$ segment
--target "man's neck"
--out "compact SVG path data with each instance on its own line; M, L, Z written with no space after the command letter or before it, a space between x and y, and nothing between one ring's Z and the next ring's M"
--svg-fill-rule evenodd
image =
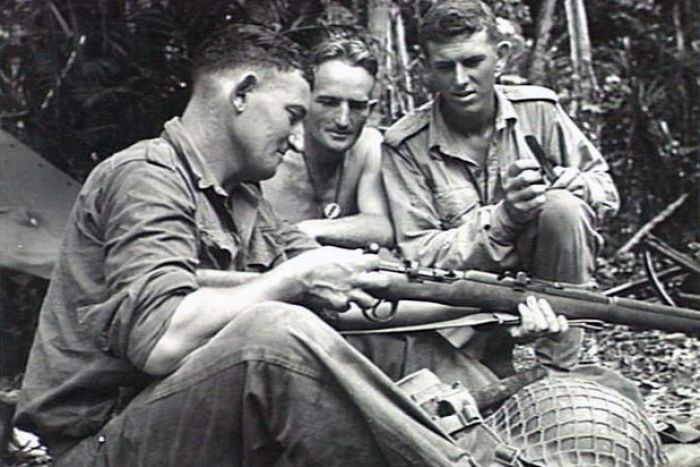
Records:
M496 102L495 95L489 106L485 109L474 112L457 111L441 102L441 110L445 123L453 130L465 137L491 135L494 126L496 110Z
M229 192L241 182L236 176L236 161L234 155L236 151L225 139L226 132L218 130L216 126L212 124L211 116L201 112L196 108L188 107L181 117L181 122L189 139L194 146L200 152L209 171L219 185Z
M310 169L323 174L330 174L334 173L339 165L343 162L346 152L339 153L322 146L312 139L310 138L306 138L304 144L304 157L306 162L310 167Z

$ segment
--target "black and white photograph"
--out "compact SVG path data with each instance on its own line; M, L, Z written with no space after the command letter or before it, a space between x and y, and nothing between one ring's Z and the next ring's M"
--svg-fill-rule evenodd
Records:
M689 0L0 0L0 467L102 467L700 467L700 3Z

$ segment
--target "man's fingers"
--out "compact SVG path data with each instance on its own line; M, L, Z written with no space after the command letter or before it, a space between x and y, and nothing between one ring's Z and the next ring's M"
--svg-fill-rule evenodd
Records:
M555 173L557 173L557 178L552 185L552 188L558 188L567 189L571 187L575 180L579 177L580 173L578 169L572 168L563 168L559 167Z
M533 332L533 325L532 312L525 303L520 303L518 306L518 310L520 317L521 321L520 325L510 328L510 332L511 336L515 338L519 338Z
M560 332L561 333L565 333L570 329L570 325L567 318L563 315L559 315L557 316L559 324Z
M373 271L369 272L362 272L355 275L352 282L353 286L362 289L382 289L388 287L390 283L389 277L384 273L377 271Z
M347 311L350 306L350 299L347 294L325 289L323 292L314 294L312 300L315 303L324 308L339 312Z
M540 171L532 169L528 169L521 172L517 177L513 177L509 179L506 186L508 191L517 191L534 184L544 184L544 179Z
M347 295L349 302L355 303L360 307L364 309L369 308L377 304L378 299L359 289L354 289L349 291Z
M542 195L546 192L547 188L544 184L533 184L535 185L530 185L520 190L509 193L509 200L513 202L525 201Z
M561 327L558 318L555 314L550 305L548 301L544 299L540 299L536 301L538 304L546 323L545 330L552 333L557 333L561 332Z
M533 332L540 333L546 331L548 327L548 322L542 309L541 309L537 299L533 296L528 296L526 300L527 306L531 312L531 317L533 324L531 325L531 329Z
M533 296L528 296L524 302L517 305L521 320L521 325L510 329L511 336L515 338L534 338L544 335L559 334L568 331L569 327L569 323L565 317L560 315L556 315L548 301L544 299L538 299Z
M508 177L516 177L525 170L539 170L540 168L538 161L534 159L519 159L510 164L507 169L506 173Z

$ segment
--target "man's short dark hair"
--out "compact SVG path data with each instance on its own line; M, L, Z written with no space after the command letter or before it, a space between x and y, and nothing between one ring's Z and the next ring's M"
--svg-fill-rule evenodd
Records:
M353 66L357 66L366 70L373 78L377 76L378 62L376 55L369 44L367 40L358 35L354 37L328 37L320 41L311 51L311 65L317 66L327 61L338 59L343 60Z
M286 71L299 70L311 85L313 81L313 74L308 59L308 54L302 47L283 35L262 26L239 24L235 24L226 27L210 35L202 44L193 61L193 78L196 83L203 75L211 75L245 66L280 71Z
M428 42L443 43L451 41L454 37L462 35L470 36L480 31L486 31L488 38L495 43L499 38L495 14L489 7L480 0L439 0L425 13L420 26L420 42L424 49Z

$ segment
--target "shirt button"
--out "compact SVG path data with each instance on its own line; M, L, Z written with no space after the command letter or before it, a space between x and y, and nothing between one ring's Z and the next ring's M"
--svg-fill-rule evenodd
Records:
M106 442L106 437L103 435L99 435L97 439L98 443L102 444Z

